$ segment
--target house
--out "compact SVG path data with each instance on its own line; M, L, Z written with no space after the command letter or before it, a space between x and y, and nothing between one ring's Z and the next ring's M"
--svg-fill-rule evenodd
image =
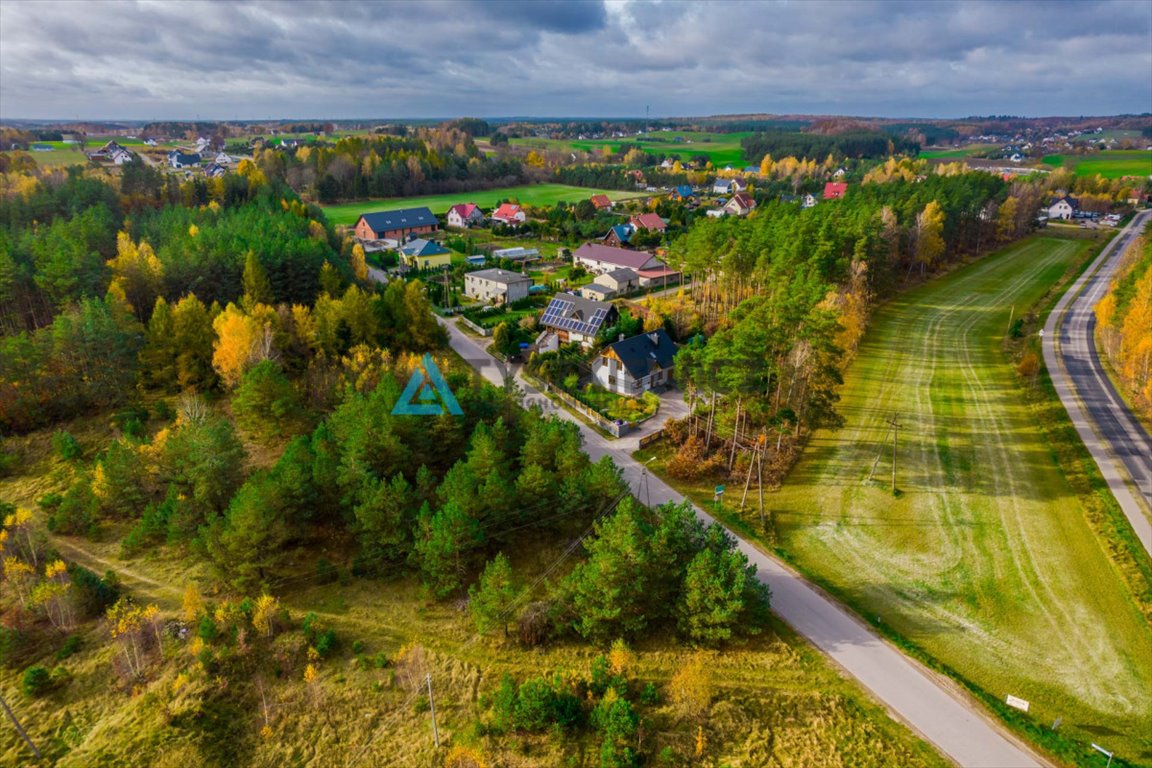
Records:
M582 266L590 272L597 274L605 273L621 267L625 267L635 270L662 267L664 263L646 251L629 250L595 243L585 243L573 253L573 266Z
M509 304L527 297L533 281L527 276L507 270L494 268L467 273L465 277L464 290L465 295L475 299L493 304Z
M712 186L712 193L718 195L730 195L744 190L748 187L742 180L732 178L732 179L717 178Z
M663 232L666 230L667 224L658 214L651 212L633 215L628 223L636 230L642 229Z
M237 160L221 150L215 157L213 162L218 165L225 166L235 164Z
M463 203L454 205L450 208L447 214L446 220L449 227L460 228L466 228L483 222L483 214L479 207L473 203Z
M750 196L745 193L741 192L736 194L724 205L723 210L727 213L733 215L742 216L746 215L756 208L756 201Z
M639 288L639 275L630 268L623 267L595 276L593 284L609 289L616 296L625 295Z
M500 260L507 260L517 262L527 262L539 260L540 256L538 249L533 248L515 247L498 249L492 251L491 255L493 259Z
M574 291L577 295L585 299L603 302L606 302L616 297L615 292L603 285L593 283L582 286Z
M168 156L168 162L170 166L175 169L197 166L201 163L201 155L197 153L186 154L178 150L172 150Z
M664 170L668 170L672 169L676 161L670 157L666 157L661 163L659 167Z
M198 137L196 144L196 153L202 153L206 151L206 150L210 148L211 142L209 139L202 137Z
M571 293L559 293L554 296L542 315L540 322L545 331L537 341L537 348L548 348L550 340L553 344L566 343L578 343L585 347L592 347L601 328L614 325L619 316L618 311L614 305L601 301L586 299ZM547 342L545 336L552 336Z
M605 210L611 210L613 204L606 194L595 194L589 200L598 211Z
M227 169L218 163L213 162L205 168L205 175L209 178L215 178L223 176L226 172Z
M670 194L671 199L685 202L695 197L695 193L690 185L680 185L675 187Z
M1054 200L1048 207L1048 215L1050 219L1057 219L1068 220L1074 218L1080 209L1079 200L1066 196Z
M743 169L743 173L747 175L754 175L758 176L760 172L759 166L747 166Z
M726 214L726 210L722 207L716 208L705 211L705 216L712 218L723 218Z
M148 138L144 139L145 146L153 147L157 146L156 140L152 138Z
M805 209L814 207L818 202L816 198L813 194L809 193L802 196L801 201L801 207Z
M451 265L451 251L436 242L420 238L416 238L399 248L400 260L411 269L433 269Z
M848 186L846 182L827 182L824 187L823 198L826 200L839 199L843 198L846 193Z
M605 245L612 247L619 247L627 244L635 230L631 224L619 224L612 227L602 240Z
M592 379L603 388L626 396L637 397L650 390L671 385L677 346L662 328L618 341L605 347L592 364Z
M513 227L517 226L525 221L526 215L519 205L508 203L504 203L492 213L491 219L494 223L498 223Z
M845 168L839 167L833 174L833 178L837 179L841 179L845 176L847 172Z
M360 216L354 228L355 236L362 240L375 240L392 239L403 242L410 235L427 234L438 230L439 222L427 207L421 207L382 212L365 213Z

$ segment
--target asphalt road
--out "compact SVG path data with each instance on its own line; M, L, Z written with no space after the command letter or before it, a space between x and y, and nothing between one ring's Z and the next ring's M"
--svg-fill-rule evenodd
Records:
M1148 515L1152 507L1152 439L1127 407L1103 369L1096 347L1094 306L1105 294L1127 246L1142 230L1152 214L1149 210L1140 214L1116 237L1059 301L1045 324L1043 344L1044 360L1058 394L1082 440L1091 454L1146 551L1152 556L1152 524Z
M1005 733L949 681L934 674L880 638L868 626L783 564L730 531L747 557L757 566L759 578L771 587L773 611L865 687L898 719L904 722L954 762L966 768L1016 768L1048 765ZM567 412L559 409L558 415L580 425L586 452L595 460L609 454L638 498L653 505L684 500L682 496L658 478L646 474L642 465L632 457L640 437L653 427L619 440L608 440ZM489 381L500 386L509 372L486 353L480 343L460 331L452 322L440 321L449 330L451 347ZM526 404L537 403L553 411L552 403L519 375L515 380L525 393ZM709 524L717 521L697 506L696 516Z

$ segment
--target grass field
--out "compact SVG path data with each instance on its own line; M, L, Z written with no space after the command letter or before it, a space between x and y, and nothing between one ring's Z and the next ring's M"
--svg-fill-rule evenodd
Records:
M559 140L528 138L512 139L511 143L517 146L557 149L575 149L593 153L601 152L604 146L610 146L613 152L618 152L622 143L637 144L652 154L678 154L685 160L697 155L706 155L714 166L722 167L730 164L734 167L746 166L741 140L751 134L747 132L723 133L691 132L678 131L674 132L657 131L650 134L654 141L646 137L635 136L619 139L575 140ZM673 138L683 138L684 142L674 142Z
M1045 156L1042 161L1045 165L1060 167L1067 163L1073 167L1076 176L1091 176L1099 174L1107 178L1117 178L1125 176L1138 176L1144 178L1152 175L1152 151L1144 150L1114 150L1085 155L1067 155L1055 154Z
M898 298L879 312L846 379L841 409L848 423L841 431L817 433L780 492L771 498L783 550L801 568L997 698L1012 694L1032 701L1032 718L1044 724L1062 716L1064 730L1083 742L1096 740L1132 762L1152 762L1152 633L1085 519L1085 510L1065 478L998 347L1013 306L1018 313L1039 299L1090 243L1042 237L1030 240ZM897 499L887 489L891 457L886 422L893 415L900 421ZM878 483L864 482L879 451Z
M362 213L393 210L427 205L435 215L445 213L453 204L464 202L473 202L486 209L492 208L499 199L514 199L525 205L546 206L562 201L575 203L588 198L595 194L606 194L610 199L617 200L636 197L636 193L617 190L605 190L577 187L559 184L536 184L477 191L415 197L373 200L322 206L328 220L337 225L353 225Z
M979 154L990 149L996 148L1000 145L988 144L974 144L956 149L926 148L919 153L919 157L925 159L940 159L959 160Z

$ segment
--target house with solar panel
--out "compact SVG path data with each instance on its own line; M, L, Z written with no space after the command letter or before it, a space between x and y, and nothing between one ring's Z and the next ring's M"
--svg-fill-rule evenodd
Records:
M674 369L674 358L679 348L662 328L651 332L643 333L618 341L605 347L592 363L592 378L598 385L612 392L631 397L639 397L645 392L670 386Z
M601 329L615 324L619 316L616 307L611 303L589 299L569 293L559 293L554 296L541 317L540 325L545 329L535 344L538 350L555 350L560 344L577 343L586 348L593 346Z
M354 229L356 237L363 241L384 240L393 240L399 243L406 242L410 236L427 234L436 231L439 226L438 220L427 207L421 207L390 211L367 213L360 215Z

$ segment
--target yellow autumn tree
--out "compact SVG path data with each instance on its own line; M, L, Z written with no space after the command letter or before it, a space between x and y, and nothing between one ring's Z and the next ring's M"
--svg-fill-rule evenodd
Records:
M220 378L228 387L235 387L240 381L244 373L257 356L259 346L264 340L264 329L234 304L230 303L212 322L216 335L216 340L213 347L212 364Z
M707 652L697 652L680 669L671 680L668 688L669 700L682 716L693 719L700 719L705 715L710 705L713 694L713 684L709 664L710 658Z
M199 591L194 584L189 583L184 590L182 605L182 617L186 622L191 623L196 621L204 609L204 603Z
M352 249L350 259L350 263L354 274L357 280L361 282L367 282L369 278L369 273L366 261L366 255L363 246L357 242Z
M997 239L1003 242L1007 242L1015 237L1019 200L1013 196L1009 196L1001 205L997 214L996 233Z
M120 232L117 237L117 256L107 262L112 274L111 285L117 286L121 290L137 317L143 318L152 307L162 288L163 274L162 264L149 244L143 241L138 244L134 243L127 232Z
M923 211L917 217L915 232L916 241L915 250L915 258L920 264L922 273L928 268L934 267L945 251L945 243L943 238L944 216L943 210L937 201L933 200L927 204Z
M280 608L279 601L273 596L265 594L260 596L256 602L252 617L253 628L266 638L271 638L274 633L276 616Z

